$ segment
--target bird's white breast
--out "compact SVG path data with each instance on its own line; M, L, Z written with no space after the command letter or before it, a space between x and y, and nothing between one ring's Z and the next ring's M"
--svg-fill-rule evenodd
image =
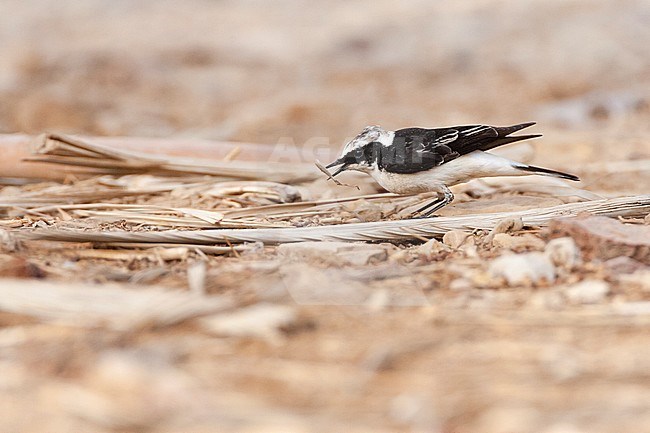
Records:
M520 175L528 174L517 169L513 166L514 162L502 157L481 151L476 151L460 157L449 162L425 171L409 174L392 173L376 169L370 172L374 179L384 188L388 191L399 194L409 194L427 192L442 192L443 186L450 186L468 181L473 178L497 176Z

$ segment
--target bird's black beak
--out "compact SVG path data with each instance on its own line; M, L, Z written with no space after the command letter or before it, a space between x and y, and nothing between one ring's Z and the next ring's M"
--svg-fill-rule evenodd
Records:
M336 176L337 175L346 170L349 164L345 162L340 158L331 163L326 166L326 168L331 168L340 165L340 166L335 172L331 173L332 177Z

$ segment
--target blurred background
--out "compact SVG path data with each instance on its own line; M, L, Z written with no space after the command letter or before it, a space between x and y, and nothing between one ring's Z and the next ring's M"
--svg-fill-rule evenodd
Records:
M572 171L576 165L650 159L650 0L334 0L315 2L292 0L83 0L1 0L0 5L0 134L56 132L88 135L198 138L275 144L289 140L299 145L321 136L335 149L370 123L392 128L482 123L501 125L537 120L530 132L545 135L534 143L536 164ZM416 311L408 308L300 306L305 331L290 331L281 343L207 336L190 323L169 329L113 333L100 329L51 328L0 312L0 408L0 431L9 432L34 431L158 432L212 432L217 424L227 432L398 431L568 433L630 431L650 422L648 407L648 321L616 326L579 305L562 312L562 300L546 302L544 286L515 290L452 288L444 267L464 276L463 262L480 269L482 257L425 263L420 274L404 267L404 282L423 281L445 302ZM213 272L221 277L218 293L241 291L246 301L255 297L241 287L269 287L280 268L275 256L260 252L260 263L212 258ZM599 173L594 167L580 187L613 196L648 193L647 170ZM609 274L591 263L584 265L591 278L606 279ZM178 264L170 272L185 284L186 264ZM50 265L48 251L41 260L55 276L57 264ZM326 268L318 278L332 285L331 272ZM349 274L362 282L373 270ZM582 276L569 275L565 283L575 283ZM307 286L315 278L307 269ZM533 318L519 321L520 312Z
M463 0L451 2L423 0L406 1L332 0L307 6L303 1L221 0L158 1L92 0L81 2L49 0L17 1L7 0L0 3L0 45L0 132L35 132L52 131L103 135L182 136L273 143L290 136L298 145L313 136L330 138L334 147L370 123L392 129L414 125L431 126L483 122L500 125L535 120L541 123L537 131L563 137L567 130L601 130L632 141L616 159L633 158L646 151L635 140L640 129L648 130L650 79L650 2L643 0ZM592 153L586 150L579 157L590 158Z

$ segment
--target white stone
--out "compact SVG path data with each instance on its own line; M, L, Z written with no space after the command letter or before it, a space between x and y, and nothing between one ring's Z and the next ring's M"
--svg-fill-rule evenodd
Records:
M391 297L390 292L386 289L380 289L373 292L370 296L366 303L367 307L372 311L381 311L385 309L390 305L391 301Z
M18 248L18 242L15 238L13 234L7 230L0 229L0 251L11 252L15 252Z
M642 315L650 315L650 301L638 301L634 302L626 302L614 305L613 307L615 311L619 314L631 316Z
M293 308L287 306L262 303L248 307L229 313L220 314L202 319L201 323L207 330L220 335L242 337L255 337L269 339L273 340L279 338L281 328L292 324L296 319L296 314Z
M557 266L566 269L571 269L581 263L581 253L574 240L570 237L564 237L551 240L546 246L545 251L544 251L548 258Z
M423 244L417 247L417 252L428 258L435 256L440 253L446 251L450 251L449 247L443 243L435 239L431 239Z
M200 295L205 295L206 291L205 289L206 283L207 266L205 262L201 261L197 261L188 265L187 272L188 287L190 290L190 292Z
M628 286L632 286L637 287L643 292L650 293L650 268L648 269L639 270L631 274L624 274L619 276L619 281L624 284Z
M503 234L517 231L523 229L523 223L520 217L513 217L504 219L498 222L485 238L485 242L488 243L492 242L494 238L497 234Z
M471 281L465 278L457 278L453 280L452 280L449 285L449 289L453 291L467 291L472 289L473 285Z
M568 299L573 302L586 304L590 304L602 302L610 291L608 283L600 280L584 280L565 289L565 294Z
M543 249L545 245L544 241L531 234L525 234L521 236L515 236L505 233L496 233L492 240L492 244L497 247L507 248L510 249L527 248L539 250Z
M534 252L522 254L505 254L490 262L489 271L493 277L502 277L511 285L521 284L527 282L536 283L544 279L550 282L555 281L556 271L554 265L547 256L542 253Z
M470 235L470 233L460 230L450 230L444 234L443 239L443 244L447 245L453 249L458 249L466 240Z

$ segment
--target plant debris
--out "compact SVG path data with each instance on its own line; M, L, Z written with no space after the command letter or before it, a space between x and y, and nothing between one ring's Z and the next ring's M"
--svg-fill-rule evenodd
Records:
M356 188L358 191L361 188L357 185L351 185L343 183L334 178L333 176L327 169L319 160L315 160L315 164L318 169L322 172L327 175L328 179L328 180L332 180L335 184L339 186L352 187Z

